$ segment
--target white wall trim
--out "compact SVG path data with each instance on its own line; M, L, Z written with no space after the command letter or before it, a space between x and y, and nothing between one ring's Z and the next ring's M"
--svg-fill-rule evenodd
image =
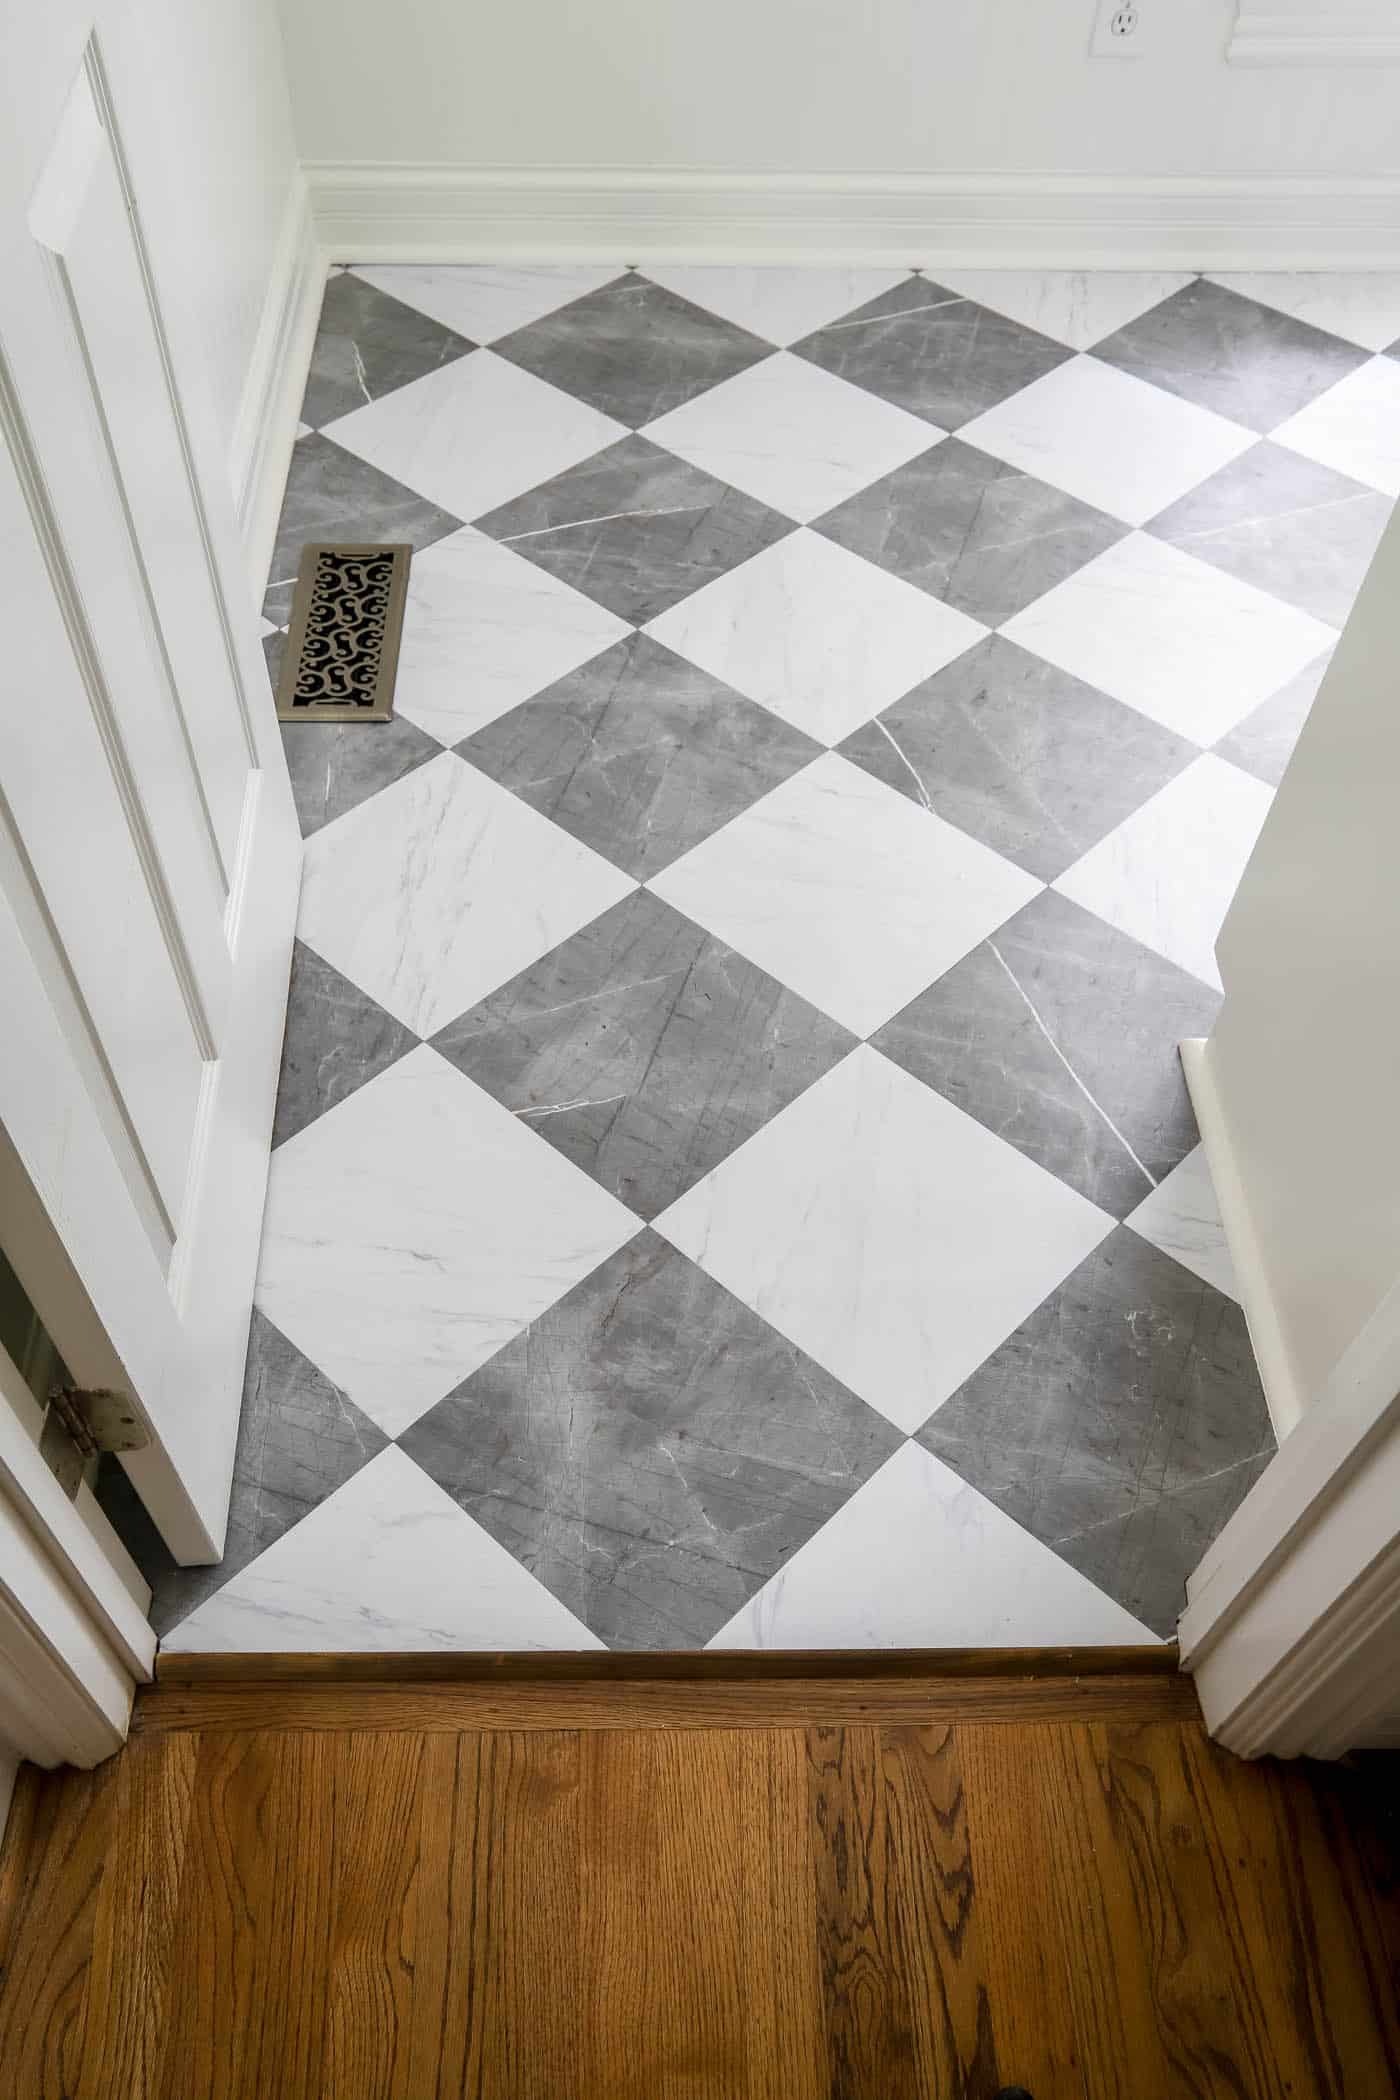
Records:
M1334 0L1267 0L1267 4L1254 4L1254 0L1239 0L1234 28L1225 53L1229 62L1238 65L1369 65L1400 62L1400 9L1395 0L1351 0L1351 4L1334 4Z
M1400 266L1400 178L1112 178L1082 175L789 175L582 168L501 168L385 163L310 162L306 167L317 237L330 260L344 262L588 259L623 262L793 260L971 267L1363 268Z
M325 282L326 268L305 177L298 173L289 193L230 444L229 467L237 519L256 603L262 599Z

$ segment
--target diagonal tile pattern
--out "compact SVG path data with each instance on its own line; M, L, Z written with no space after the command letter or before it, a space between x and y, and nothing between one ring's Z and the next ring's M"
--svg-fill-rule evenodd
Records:
M394 722L286 733L308 856L227 1560L184 1571L148 1551L165 1637L188 1648L623 1648L1122 1643L1170 1634L1190 1568L1269 1458L1272 1436L1175 1050L1216 1012L1215 935L1400 480L1400 278L1368 277L848 269L405 264L338 271L329 286L264 614L272 671L306 537L408 538L417 548Z

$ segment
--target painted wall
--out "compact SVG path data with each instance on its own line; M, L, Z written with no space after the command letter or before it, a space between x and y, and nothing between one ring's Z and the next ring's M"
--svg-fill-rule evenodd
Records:
M281 0L299 144L307 161L867 173L1036 172L1142 175L1374 174L1400 166L1395 71L1367 66L1257 70L1225 64L1235 0L1141 0L1150 47L1138 61L1090 60L1091 0L603 0L414 1L389 9L379 0Z

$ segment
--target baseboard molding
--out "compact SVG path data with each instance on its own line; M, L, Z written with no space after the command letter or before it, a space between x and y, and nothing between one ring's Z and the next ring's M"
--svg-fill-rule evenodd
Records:
M1190 1039L1180 1044L1181 1063L1206 1155L1264 1393L1279 1444L1298 1425L1306 1410L1306 1402L1286 1342L1278 1307L1268 1279L1223 1106L1217 1091L1206 1039Z
M346 262L540 260L884 263L928 267L1394 268L1400 265L1400 178L1112 178L1078 175L782 176L770 174L313 162L305 167L318 239L331 260Z
M256 601L262 598L324 287L327 265L315 221L309 187L300 173L289 194L230 446L229 464L237 519Z

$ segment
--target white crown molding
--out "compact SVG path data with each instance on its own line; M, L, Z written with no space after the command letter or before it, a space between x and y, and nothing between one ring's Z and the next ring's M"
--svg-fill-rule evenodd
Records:
M1400 4L1395 0L1351 0L1351 4L1337 5L1331 0L1268 0L1268 4L1253 4L1253 0L1238 0L1236 19L1226 53L1228 62L1239 65L1308 65L1400 63Z
M1364 268L1400 266L1400 178L1122 178L1039 174L906 176L534 168L320 162L306 166L317 238L329 259L348 262L538 260L884 263L928 267Z

